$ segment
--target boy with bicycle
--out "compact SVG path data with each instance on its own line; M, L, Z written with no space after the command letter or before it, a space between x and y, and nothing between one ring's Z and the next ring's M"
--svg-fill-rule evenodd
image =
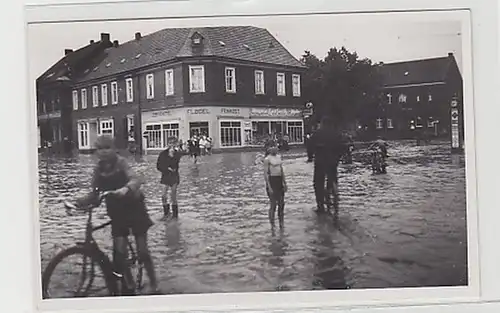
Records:
M113 243L113 262L116 270L124 276L127 286L123 286L125 295L133 295L135 291L134 280L127 263L128 237L131 232L135 238L138 256L144 265L150 281L151 293L159 293L154 266L149 251L147 241L147 233L153 223L148 214L143 193L140 189L143 182L132 170L128 165L125 159L117 154L112 136L99 136L95 144L98 161L94 168L92 180L92 191L86 196L77 200L76 207L84 207L97 202L99 198L99 193L106 192L105 201L108 215L111 220Z

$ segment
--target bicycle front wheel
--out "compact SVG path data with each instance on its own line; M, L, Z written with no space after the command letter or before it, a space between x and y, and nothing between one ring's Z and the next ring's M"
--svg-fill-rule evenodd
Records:
M42 295L44 299L51 298L57 298L98 297L113 295L114 291L108 279L110 273L106 273L101 264L100 260L90 250L80 246L75 246L60 252L50 261L42 275Z

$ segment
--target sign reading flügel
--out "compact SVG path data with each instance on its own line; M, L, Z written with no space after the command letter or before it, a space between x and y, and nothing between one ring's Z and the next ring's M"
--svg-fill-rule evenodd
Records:
M301 117L302 113L302 111L298 109L283 109L265 108L259 109L261 108L257 109L251 109L250 114L253 117Z
M191 115L197 115L210 114L210 110L206 108L196 108L192 109L187 109L187 113Z

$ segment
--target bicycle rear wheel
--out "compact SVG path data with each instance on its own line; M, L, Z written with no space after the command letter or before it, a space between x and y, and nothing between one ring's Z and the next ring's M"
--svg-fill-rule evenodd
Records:
M50 261L42 275L42 296L44 299L51 298L64 298L87 297L94 296L98 297L114 295L116 291L109 279L112 274L107 271L103 266L101 260L88 249L82 246L75 246L62 251L59 253ZM71 287L67 282L62 281L67 280L71 283L76 283L76 286ZM63 270L61 274L57 273L59 269ZM68 288L77 288L69 292ZM77 259L71 262L72 257ZM68 264L64 264L63 261L68 261ZM80 274L74 273L80 270ZM102 287L96 287L97 284Z
M129 265L130 271L131 269L132 276L135 280L135 288L137 293L139 293L143 288L144 287L143 282L143 276L144 266L140 259L138 257L132 245L129 240L129 260L128 258Z

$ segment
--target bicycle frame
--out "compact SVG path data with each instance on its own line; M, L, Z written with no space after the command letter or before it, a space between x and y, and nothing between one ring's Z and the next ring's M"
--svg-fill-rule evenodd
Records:
M112 221L108 221L98 226L94 227L92 223L93 212L95 208L99 207L105 195L100 195L98 204L89 205L87 209L87 217L84 242L77 242L77 245L83 247L88 250L90 255L92 255L95 260L92 260L90 276L88 286L91 286L95 276L95 272L94 267L97 260L102 268L106 283L114 296L119 292L117 282L123 278L123 274L117 272L114 268L113 264L108 257L98 246L93 237L93 232L103 229L108 226L111 225ZM128 249L134 259L136 255L132 245L128 239ZM81 283L82 285L86 278L85 265L86 267L86 260L84 260L84 268ZM83 287L80 284L79 288Z

